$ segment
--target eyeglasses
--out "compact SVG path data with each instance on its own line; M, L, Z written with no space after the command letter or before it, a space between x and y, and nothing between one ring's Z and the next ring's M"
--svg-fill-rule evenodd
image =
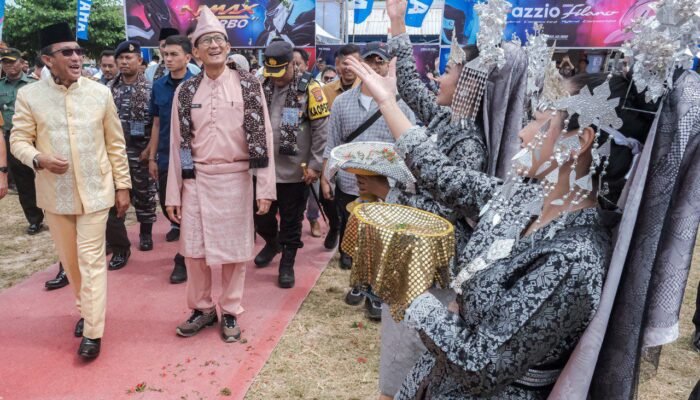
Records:
M212 43L213 42L220 46L224 45L226 42L226 38L222 35L209 35L211 36L206 36L199 39L197 45L201 45L204 47L210 47Z
M59 49L54 51L50 53L52 55L59 52L65 57L70 57L74 54L81 57L85 54L85 49L81 48L67 48L65 49Z
M324 76L323 79L324 82L331 82L336 79L336 76Z

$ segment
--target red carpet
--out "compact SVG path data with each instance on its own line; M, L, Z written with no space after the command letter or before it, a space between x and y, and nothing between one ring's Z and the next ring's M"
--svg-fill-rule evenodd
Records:
M140 399L195 400L204 399L242 399L333 254L323 249L322 240L308 237L308 224L304 224L305 246L297 256L295 289L281 290L276 285L278 256L268 268L256 269L252 262L248 265L243 306L247 311L239 318L245 343L224 343L220 338L218 325L207 328L194 337L184 339L175 335L175 327L190 315L186 305L185 284L171 285L168 280L178 243L165 243L164 236L168 228L162 218L154 228L155 250L148 252L138 252L138 225L132 226L129 232L132 243L132 255L128 265L122 270L109 272L107 321L101 356L88 364L80 360L76 353L80 339L73 336L74 326L79 317L69 287L50 292L43 290L44 281L53 277L58 269L54 266L32 276L25 281L0 293L0 319L3 325L0 329L0 400L67 399L93 400ZM220 268L214 267L215 300L219 294ZM135 387L144 382L145 387Z

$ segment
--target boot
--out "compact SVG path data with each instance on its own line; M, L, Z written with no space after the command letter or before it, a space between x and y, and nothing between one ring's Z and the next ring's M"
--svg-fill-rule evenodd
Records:
M260 268L268 266L274 258L281 250L279 245L276 240L266 241L265 245L255 258L254 261L255 265Z
M286 289L293 288L295 284L294 267L295 259L297 251L297 248L293 248L285 247L282 252L282 257L280 262L278 282L280 287Z

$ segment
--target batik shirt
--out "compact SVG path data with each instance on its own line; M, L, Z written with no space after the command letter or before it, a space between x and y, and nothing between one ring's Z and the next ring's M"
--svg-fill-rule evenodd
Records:
M397 147L416 176L420 177L422 188L430 192L436 200L449 205L464 218L476 219L483 208L488 207L477 225L465 251L463 261L470 264L459 268L471 270L474 274L456 287L459 312L454 314L428 292L413 301L406 314L406 322L417 329L428 350L407 377L396 399L545 399L551 386L533 390L532 378L538 376L538 371L561 369L597 309L610 253L610 232L603 226L599 209L591 208L569 213L526 237L520 238L522 225L534 219L532 206L540 201L541 187L536 185L521 183L506 187L496 178L477 172L456 167L428 140L422 128L411 128L397 143ZM509 206L500 210L490 200L502 190L509 190ZM546 381L554 382L556 372L552 375L545 373ZM502 243L512 239L511 247Z
M437 135L437 148L451 160L456 167L483 172L486 166L486 148L483 130L475 125L464 129L451 125L452 108L437 105L436 95L426 87L417 71L411 43L408 35L400 35L390 39L388 44L393 56L397 56L397 85L400 95L422 123L427 127L427 135ZM441 216L449 220L455 227L457 249L464 249L472 231L470 222L463 218L450 207L437 201L426 191L421 188L420 176L416 185L417 190L415 194L396 188L392 189L387 197L387 202L412 206Z

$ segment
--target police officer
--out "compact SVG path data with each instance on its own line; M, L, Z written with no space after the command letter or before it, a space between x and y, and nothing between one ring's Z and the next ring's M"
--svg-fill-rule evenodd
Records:
M289 43L282 41L274 41L266 48L263 75L265 79L263 86L268 104L274 139L277 192L277 201L273 202L270 211L262 216L256 215L256 232L267 242L255 259L255 264L259 267L267 266L273 259L277 253L282 252L278 281L280 288L292 288L295 282L294 266L297 250L303 246L301 239L303 217L309 192L309 186L318 180L323 165L323 154L326 142L329 111L327 102L319 83L313 79L310 73L299 74L293 63L293 48ZM279 227L275 216L279 210L280 217ZM307 168L302 169L301 163L307 164Z
M127 153L132 184L132 202L136 211L136 217L140 224L139 249L143 251L148 251L153 249L152 232L152 226L156 219L156 186L148 171L148 145L150 138L152 123L152 117L149 112L151 86L139 69L142 62L140 45L135 41L126 41L119 44L115 51L116 60L120 73L107 85L111 89L126 140ZM130 249L117 248L113 240L108 238L114 254L109 266L111 270L121 269L125 264L130 255ZM118 226L119 231L125 233L124 220L117 218L115 213L111 211L108 224L108 231L113 226Z
M0 108L4 122L2 127L7 149L9 150L9 138L12 127L12 119L15 112L15 103L17 92L21 87L36 81L23 72L23 62L20 51L13 48L0 50L0 59L5 76L0 81ZM43 228L44 213L36 204L35 176L32 169L18 161L11 153L7 150L8 167L18 192L21 206L29 225L27 233L31 235L39 233Z

